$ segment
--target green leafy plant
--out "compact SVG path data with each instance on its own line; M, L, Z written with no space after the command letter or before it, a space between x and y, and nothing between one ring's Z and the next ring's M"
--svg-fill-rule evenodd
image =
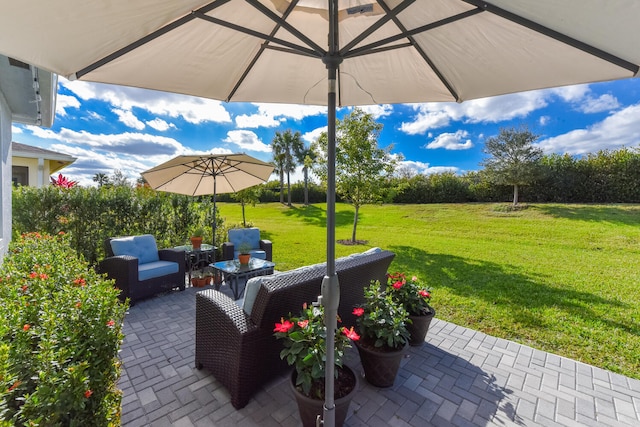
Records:
M305 304L301 312L300 316L287 319L282 318L280 323L275 323L274 335L279 339L283 340L284 348L279 356L290 365L294 365L297 373L296 386L301 392L310 397L324 400L324 387L326 352L326 329L324 325L324 306L309 306ZM335 330L335 367L341 368L345 349L351 348L349 339L359 340L358 334L351 328L342 327ZM337 379L338 373L337 368L335 374Z
M354 308L353 313L357 318L357 324L363 343L372 343L374 347L379 348L383 350L400 349L408 342L409 334L406 327L406 323L408 319L408 314L405 308L401 305L395 302L391 294L382 290L379 281L373 281L364 291L365 302L361 306Z
M203 227L197 227L192 231L191 236L194 237L203 237L205 232Z
M429 314L433 308L429 305L432 296L430 287L422 286L416 276L412 276L411 280L407 280L405 273L396 272L392 274L387 274L387 292L391 295L394 302L404 307L408 314L417 316Z
M252 247L248 242L244 242L240 244L239 243L238 250L239 254L250 254Z
M37 233L29 233L14 240L0 270L0 394L0 420L9 421L14 425L119 426L121 393L116 387L120 372L118 353L123 336L121 329L126 307L116 299L119 291L113 287L113 282L98 274L70 248L68 235L51 236Z

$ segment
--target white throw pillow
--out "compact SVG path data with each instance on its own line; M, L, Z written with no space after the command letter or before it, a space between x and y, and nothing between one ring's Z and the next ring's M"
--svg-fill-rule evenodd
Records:
M246 284L245 288L243 305L241 306L247 315L250 315L259 289L263 281L269 277L267 276L258 276L249 279Z

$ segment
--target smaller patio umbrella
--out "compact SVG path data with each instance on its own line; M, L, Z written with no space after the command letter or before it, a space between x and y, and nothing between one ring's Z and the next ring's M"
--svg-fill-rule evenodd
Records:
M213 246L216 245L216 194L236 192L246 188L266 182L273 171L274 166L241 152L240 154L202 155L181 155L146 171L141 174L150 186L156 190L195 196L204 195L213 195L214 204L213 213Z

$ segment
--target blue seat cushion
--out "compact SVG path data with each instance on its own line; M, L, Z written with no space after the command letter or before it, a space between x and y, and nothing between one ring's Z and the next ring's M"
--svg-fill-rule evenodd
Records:
M141 264L139 264L138 269L138 280L141 281L149 279L168 275L176 273L179 271L179 267L178 263L174 262L166 261L157 261Z
M151 235L147 235L131 236L112 239L110 243L113 252L115 256L124 255L132 256L139 259L139 264L144 264L159 261L158 251L155 238Z
M250 245L252 249L260 249L260 232L258 228L252 227L254 228L242 228L230 229L228 232L229 242L233 243L236 250L241 244L246 243Z

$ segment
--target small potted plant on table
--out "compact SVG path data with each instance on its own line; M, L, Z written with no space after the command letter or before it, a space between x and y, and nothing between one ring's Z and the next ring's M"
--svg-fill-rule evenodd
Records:
M249 243L245 242L244 242L239 245L238 250L239 253L238 258L241 265L248 265L250 260L252 247Z
M197 250L201 248L201 246L204 234L204 230L202 227L198 227L194 229L194 230L191 234L190 240L193 248L195 250Z

